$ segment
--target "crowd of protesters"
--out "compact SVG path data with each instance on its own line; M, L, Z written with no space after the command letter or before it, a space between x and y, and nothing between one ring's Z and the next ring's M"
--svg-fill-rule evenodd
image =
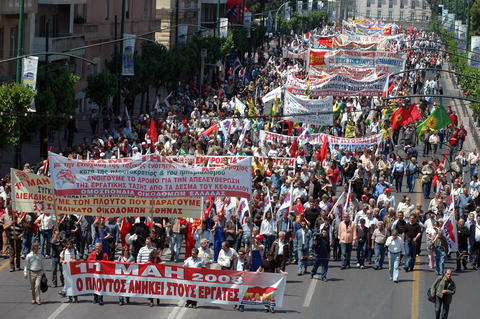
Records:
M107 159L151 153L176 156L253 156L252 193L248 211L241 220L237 219L239 199L221 198L207 198L203 221L175 218L124 217L120 219L75 215L52 216L47 214L13 212L11 204L11 185L8 175L4 179L0 199L2 208L0 222L3 226L3 256L10 256L11 272L20 267L20 259L29 254L31 242L40 241L40 253L52 262L52 287L58 286L57 269L63 286L62 264L75 260L103 260L145 263L159 263L169 249L171 262L180 262L183 258L185 267L282 272L289 263L297 264L299 276L309 274L313 278L322 265L321 279L326 281L329 261L341 261L340 270L350 269L353 250L356 254L357 268L381 270L387 258L390 280L398 282L401 262L406 272L414 270L415 257L421 253L422 234L426 234L429 265L438 275L443 273L448 250L442 228L444 215L450 195L454 194L459 244L457 271L467 267L467 262L477 267L480 247L480 208L477 169L479 156L475 148L469 151L463 149L467 131L459 123L454 111L447 107L452 123L439 131L426 131L422 146L415 132L415 122L391 132L389 116L394 106L410 106L411 100L403 99L392 103L375 98L335 98L335 105L343 105L341 112L335 115L333 126L320 128L294 124L277 117L266 117L261 97L283 84L282 73L295 65L299 68L298 77L304 76L303 62L299 60L283 60L280 48L274 47L266 53L247 57L242 68L226 73L226 81L222 82L216 77L198 90L195 79L181 83L176 94L163 100L159 97L155 108L132 121L114 122L111 117L103 117L101 132L98 120L91 121L92 137L86 137L81 144L68 146L58 152L73 159ZM439 46L438 38L424 31L405 30L404 40L397 44L397 49L407 49L407 72L392 79L398 96L420 93L441 94L440 71L428 78L429 72L416 70L431 67L440 69L449 56L426 49ZM304 144L295 149L289 140L274 140L267 143L260 139L260 130L286 135L299 136L305 129L343 137L353 126L352 138L384 133L382 145L349 151L335 144L324 158L319 145ZM398 204L392 192L404 193L403 180L409 192L416 192L416 182L421 183L423 196L431 200L428 207L413 203L411 197L404 195ZM245 102L254 100L254 115L249 123L235 111L235 97ZM349 195L349 209L340 220L334 213L334 207L342 190ZM228 139L218 129L205 133L217 121L233 116L234 120ZM295 167L273 165L272 157L295 157ZM417 106L425 117L433 110L433 100L426 98ZM148 135L151 118L155 124L158 142L154 145ZM44 174L42 161L34 167L26 164L23 171ZM289 194L294 202L291 210L278 211ZM245 141L239 144L239 138L244 126L249 124ZM120 297L119 306L129 302L129 298ZM95 296L94 302L103 305L102 296ZM100 114L110 114L112 109L108 105ZM68 295L67 302L76 302L78 297ZM424 161L417 161L419 151L423 151ZM187 301L186 306L198 307L194 301ZM265 203L270 195L271 208ZM58 292L66 297L66 289ZM281 104L277 114L282 114ZM265 311L275 311L270 306Z

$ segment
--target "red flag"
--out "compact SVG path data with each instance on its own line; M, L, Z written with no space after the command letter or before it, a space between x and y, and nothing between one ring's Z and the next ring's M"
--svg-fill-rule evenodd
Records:
M447 154L448 150L446 151L441 163L442 164L444 165L446 161L447 157Z
M325 136L320 152L320 162L321 162L325 159L328 152L328 138Z
M395 83L396 85L395 81L394 83L392 83L388 89L389 94L391 92L392 92L395 87Z
M410 122L414 120L411 118L409 110L405 107L399 107L394 113L391 117L391 126L392 130L395 130L409 123L408 121L410 120Z
M218 122L214 122L216 123L214 124L205 130L199 137L201 137L209 135L215 131L218 130Z
M212 198L210 206L206 209L204 210L204 214L203 219L205 219L205 217L207 214L208 216L213 206L214 202L213 203L213 198Z
M294 123L292 121L288 121L288 130L287 135L290 135L292 132Z
M409 110L411 114L411 117L412 115L414 120L418 120L422 118L422 117L416 105L417 104L413 104L410 108Z
M49 161L49 156L47 156L47 158L43 166L44 175L47 176L48 174L47 169L48 171L49 165L48 167ZM50 146L49 151L50 153L52 150L52 146Z
M296 157L296 154L298 145L297 140L297 136L295 139L294 137L294 142L293 142L291 147L290 150L290 156L292 157Z
M155 125L153 118L152 117L150 124L150 128L148 132L149 139L151 140L151 144L154 145L158 142L158 137Z

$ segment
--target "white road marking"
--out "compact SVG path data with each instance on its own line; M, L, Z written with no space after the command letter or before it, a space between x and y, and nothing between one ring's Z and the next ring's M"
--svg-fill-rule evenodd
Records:
M180 301L177 306L173 309L168 317L168 319L182 318L182 317L186 310L186 307L184 307L184 302L182 301Z
M304 302L303 307L309 307L315 290L318 280L314 279L313 281L312 279L308 289L306 297Z
M54 319L70 304L66 303L64 303L54 311L48 318L49 319Z

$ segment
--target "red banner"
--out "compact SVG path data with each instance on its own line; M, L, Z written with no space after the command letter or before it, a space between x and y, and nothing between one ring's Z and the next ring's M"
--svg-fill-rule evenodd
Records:
M237 305L261 305L266 304L277 307L282 307L283 299L286 283L286 276L282 274L248 272L240 271L227 271L196 268L186 268L178 266L159 264L142 264L114 262L92 262L83 261L64 264L65 280L67 291L67 295L72 296L91 294L132 297L176 299L193 300L203 302Z

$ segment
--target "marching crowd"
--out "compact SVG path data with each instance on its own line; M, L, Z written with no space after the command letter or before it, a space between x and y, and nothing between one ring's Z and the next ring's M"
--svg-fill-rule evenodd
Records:
M311 127L264 115L261 97L283 84L282 73L294 65L299 67L299 77L304 70L302 61L284 60L278 47L274 47L268 55L250 56L236 72L228 71L226 84L217 79L198 90L194 79L181 84L177 95L158 102L153 112L142 111L142 115L131 122L112 122L112 117L104 116L101 133L97 117L90 121L93 136L76 145L71 144L58 152L68 157L82 159L106 159L150 153L180 156L188 155L252 156L252 197L248 204L248 211L239 218L239 200L232 198L207 198L202 220L175 218L124 217L120 219L66 214L59 216L12 211L10 176L2 179L0 222L3 227L3 255L10 257L10 272L20 268L20 260L26 258L24 274L30 276L34 288L38 279L34 274L46 272L34 259L39 254L52 261L51 287L64 286L62 265L73 260L103 260L145 263L161 263L168 246L171 262L184 261L184 266L284 273L287 263L298 264L298 275L309 274L313 278L321 265L321 280L327 281L329 262L341 261L341 270L351 268L352 252L356 253L356 266L362 270L370 264L374 270L383 269L387 257L390 281L398 282L401 262L406 272L414 270L415 257L421 253L422 236L425 232L430 268L440 275L444 273L445 260L449 258L447 241L442 227L450 196L454 196L458 236L457 270L479 265L480 237L480 205L477 170L479 155L474 147L468 154L463 147L467 131L459 123L454 111L447 107L452 123L438 131L425 131L421 146L413 123L392 131L389 117L395 106L411 106L408 99L388 103L375 98L335 98L335 107L340 108L331 127ZM422 92L442 94L439 72L427 79L427 71L415 70L430 67L441 68L449 56L427 49L438 47L439 40L431 33L405 30L405 37L398 47L407 49L407 73L394 77L395 95L407 95ZM297 137L307 130L343 137L348 129L352 138L384 133L384 138L380 146L350 149L334 144L325 155L319 145L304 144L296 146L288 140L275 139L267 143L260 139L260 130ZM251 123L236 115L227 139L221 130L210 129L217 121L235 115L235 97L248 103L251 99ZM404 179L409 192L415 192L417 180L421 183L424 198L434 195L427 207L413 203L410 196L404 195L398 204L392 192L403 193ZM333 212L342 189L347 195L348 209L339 216ZM295 157L295 166L275 166L273 157ZM422 115L427 116L432 110L432 101L426 97L418 106ZM45 175L42 161L34 167L26 164L23 171ZM153 144L148 125L153 118L158 142ZM281 209L288 196L293 196L292 209ZM418 149L430 158L417 163ZM95 295L94 302L103 305L103 297ZM245 124L247 133L244 141L239 141ZM77 302L77 296L67 296L67 302ZM120 297L119 304L129 303L129 298ZM186 306L198 307L195 301L187 301ZM109 106L100 113L104 115L112 112ZM32 303L42 303L34 293ZM58 293L66 297L65 288ZM183 243L186 251L181 259ZM266 305L265 311L275 311Z

